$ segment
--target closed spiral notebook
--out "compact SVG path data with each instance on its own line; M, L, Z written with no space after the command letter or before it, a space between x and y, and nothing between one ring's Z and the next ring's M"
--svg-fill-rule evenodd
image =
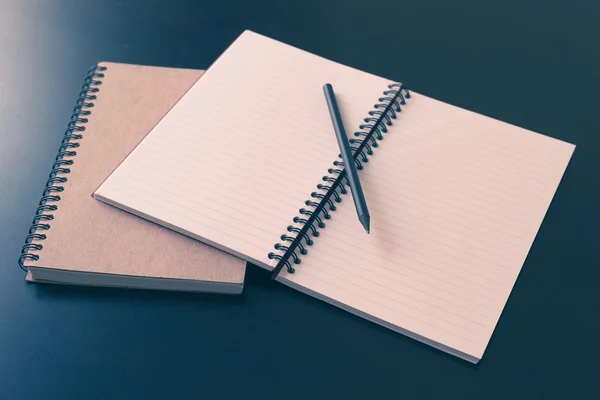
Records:
M228 293L241 293L246 265L243 260L94 200L90 195L113 169L126 157L148 132L202 75L203 71L109 63L102 63L90 70L87 76L43 193L19 261L20 266L28 272L28 279L37 282Z
M410 91L402 84L335 63L246 30L94 193L96 198L220 248L272 271L278 281L384 326L475 363L482 356L572 154L575 146L447 104ZM371 216L371 235L367 235L358 220L345 181L345 172L322 91L323 83L332 83L351 144Z

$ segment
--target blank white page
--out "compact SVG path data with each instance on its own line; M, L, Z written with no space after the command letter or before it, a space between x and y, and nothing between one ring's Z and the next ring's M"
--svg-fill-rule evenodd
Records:
M95 193L96 198L208 243L270 269L271 263L267 256L298 212L339 153L322 88L325 83L333 84L347 127L357 127L391 82L319 57L249 31L246 31L231 45Z
M473 362L481 358L574 149L573 145L538 134L413 93L412 97L363 170L359 173L371 216L371 235L366 234L359 222L350 195L346 196L300 264L293 275L284 271L278 276L283 282L371 320Z

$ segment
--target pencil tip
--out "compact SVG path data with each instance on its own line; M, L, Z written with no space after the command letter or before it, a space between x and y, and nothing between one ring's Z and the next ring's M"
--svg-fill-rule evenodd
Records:
M370 219L369 215L360 215L359 218L360 221L367 233L370 234Z

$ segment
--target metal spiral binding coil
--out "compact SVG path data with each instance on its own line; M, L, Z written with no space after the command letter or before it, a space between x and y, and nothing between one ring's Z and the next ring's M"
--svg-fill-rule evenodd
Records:
M295 269L291 264L301 264L300 255L308 254L307 246L312 246L314 242L310 236L319 237L319 229L325 228L324 220L331 219L330 211L336 211L335 203L341 203L342 196L349 192L344 185L347 184L346 172L342 161L337 160L333 162L334 168L328 168L328 175L322 177L324 183L317 185L318 192L311 192L311 198L304 203L312 209L303 208L299 210L299 215L292 219L295 224L287 227L288 234L281 235L281 240L286 244L276 243L274 248L284 254L272 252L267 255L269 259L279 260L272 273L272 278L276 278L284 266L289 273L294 273ZM360 131L354 133L354 138L349 139L357 169L362 170L380 141L384 139L383 134L388 132L387 126L391 126L406 103L406 99L411 97L409 90L400 83L395 83L388 86L388 90L384 91L373 110L368 113L369 117L364 119L365 123L359 126ZM293 232L297 236L290 236Z
M101 79L108 67L97 65L89 69L75 107L52 168L33 220L21 252L18 262L20 267L26 271L25 260L37 261L41 257L31 251L40 251L44 248L41 241L46 240L47 236L37 231L47 231L52 226L47 222L55 219L52 213L59 208L55 203L61 200L60 193L64 191L64 184L69 179L65 176L72 171L67 167L74 164L73 158L78 154L76 150L80 145L79 141L84 137L82 133L86 128L82 125L88 122L87 116L91 115L90 108L94 107L93 100L97 100L98 86L102 84Z

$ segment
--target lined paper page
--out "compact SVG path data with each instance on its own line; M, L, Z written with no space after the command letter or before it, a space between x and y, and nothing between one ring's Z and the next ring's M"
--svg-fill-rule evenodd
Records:
M328 82L334 86L346 125L357 127L390 82L386 80L327 60L248 31L239 37L96 192L97 198L228 251L269 268L271 262L267 256L305 202L339 152L321 86Z
M475 362L481 358L574 149L571 145L419 95L414 94L360 175L371 216L371 234L367 235L358 221L351 197L347 195L293 275L284 272L279 276L284 282L396 330Z

